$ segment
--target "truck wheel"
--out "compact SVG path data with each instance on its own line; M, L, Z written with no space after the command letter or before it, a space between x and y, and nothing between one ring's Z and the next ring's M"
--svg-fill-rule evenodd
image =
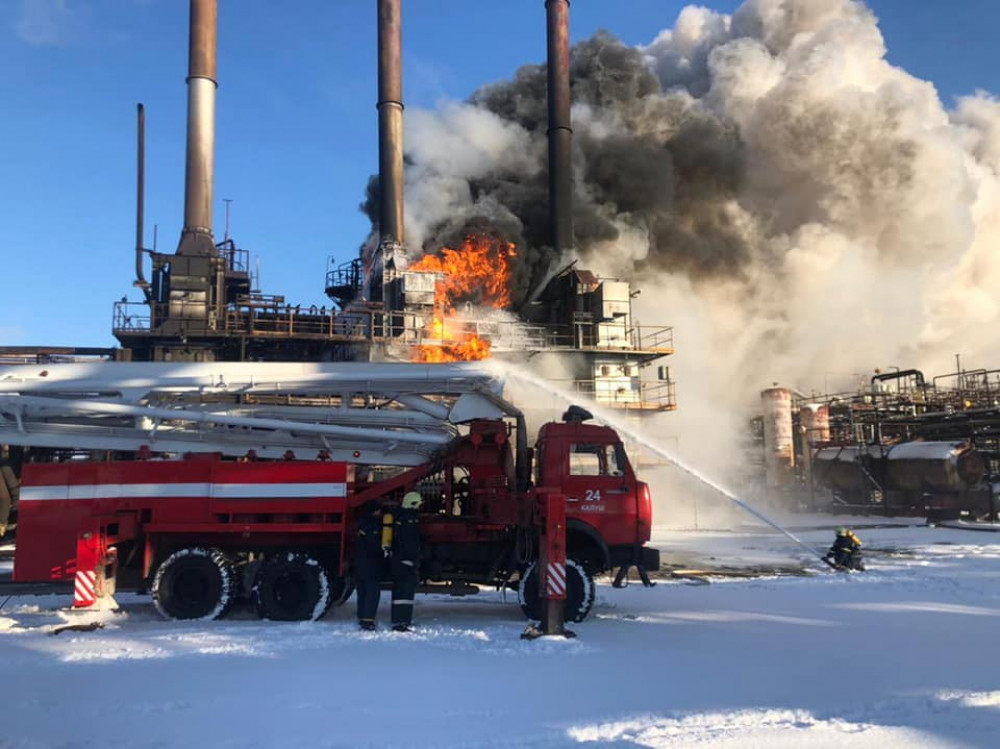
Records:
M191 547L174 552L158 568L152 584L152 597L155 606L162 616L169 619L216 619L225 615L231 607L236 595L235 574L229 561L219 549L199 547Z
M592 577L581 563L574 559L566 559L566 599L564 611L565 621L581 622L587 617L596 597L596 587ZM532 563L522 575L518 589L518 600L526 617L535 620L541 619L543 600L539 597L537 563Z
M277 621L314 621L322 617L330 608L332 601L332 588L328 572L321 563L309 555L300 553L287 553L266 560L258 572L252 591L252 597L261 618Z

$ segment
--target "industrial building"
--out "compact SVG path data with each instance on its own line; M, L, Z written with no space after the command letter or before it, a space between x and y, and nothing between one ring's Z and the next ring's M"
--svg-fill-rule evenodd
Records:
M779 386L762 391L762 416L755 421L754 429L763 459L762 471L768 492L779 497L787 507L835 512L976 519L997 518L1000 486L1000 369L963 369L957 361L957 370L927 379L922 371L913 369L874 373L866 387L854 392L805 395Z
M636 291L625 281L601 278L571 263L541 281L531 304L515 312L496 302L480 306L461 298L446 298L444 271L428 268L406 248L403 220L403 171L400 0L378 1L379 235L377 246L347 263L331 263L324 280L329 305L294 305L283 296L255 289L248 253L227 235L220 243L213 238L213 150L215 126L217 7L209 0L191 3L184 224L176 251L167 253L146 249L143 230L144 152L144 116L139 105L135 285L143 292L144 301L114 303L113 333L121 345L114 358L135 361L444 361L497 356L542 366L547 357L559 356L569 386L607 405L647 412L671 410L677 405L668 367L650 365L673 352L672 329L665 325L643 326L635 324L631 302ZM568 38L568 2L548 2L551 240L556 255L565 256L572 252ZM503 239L497 237L469 237L466 247L443 252L469 252L468 244L487 243L495 250L493 260L504 263ZM151 264L149 281L143 269ZM493 273L503 277L503 265Z

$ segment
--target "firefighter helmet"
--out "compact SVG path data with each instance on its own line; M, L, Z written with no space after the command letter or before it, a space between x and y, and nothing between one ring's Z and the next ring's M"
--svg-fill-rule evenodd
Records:
M847 536L849 532L849 528L842 526L836 528L836 536Z
M405 494L402 500L401 506L405 509L417 509L423 505L423 498L421 494L415 491L412 491Z

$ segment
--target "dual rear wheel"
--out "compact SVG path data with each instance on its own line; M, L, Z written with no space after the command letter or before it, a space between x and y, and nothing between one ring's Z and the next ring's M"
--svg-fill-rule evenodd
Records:
M159 567L153 579L152 596L155 606L162 616L169 619L207 620L220 618L230 610L237 597L236 576L231 561L218 549L202 547L190 547L173 552Z
M160 565L154 577L152 591L154 605L164 618L197 620L218 619L227 613L241 593L234 561L217 548L191 547L174 552ZM250 587L250 599L259 615L265 619L279 621L309 621L319 619L335 604L340 605L349 598L353 588L350 580L331 575L324 564L308 553L292 552L274 555L261 563Z
M261 618L277 621L313 621L319 619L329 610L333 600L330 576L326 569L318 560L304 553L283 553L264 561L256 575L251 592L251 598Z

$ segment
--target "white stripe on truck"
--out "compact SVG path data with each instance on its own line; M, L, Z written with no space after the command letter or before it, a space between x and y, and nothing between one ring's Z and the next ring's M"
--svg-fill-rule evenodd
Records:
M208 497L219 499L256 499L346 497L346 483L241 483L215 484L202 482L198 483L142 484L90 484L51 486L21 486L20 501L65 500L90 500L100 498L163 498Z

